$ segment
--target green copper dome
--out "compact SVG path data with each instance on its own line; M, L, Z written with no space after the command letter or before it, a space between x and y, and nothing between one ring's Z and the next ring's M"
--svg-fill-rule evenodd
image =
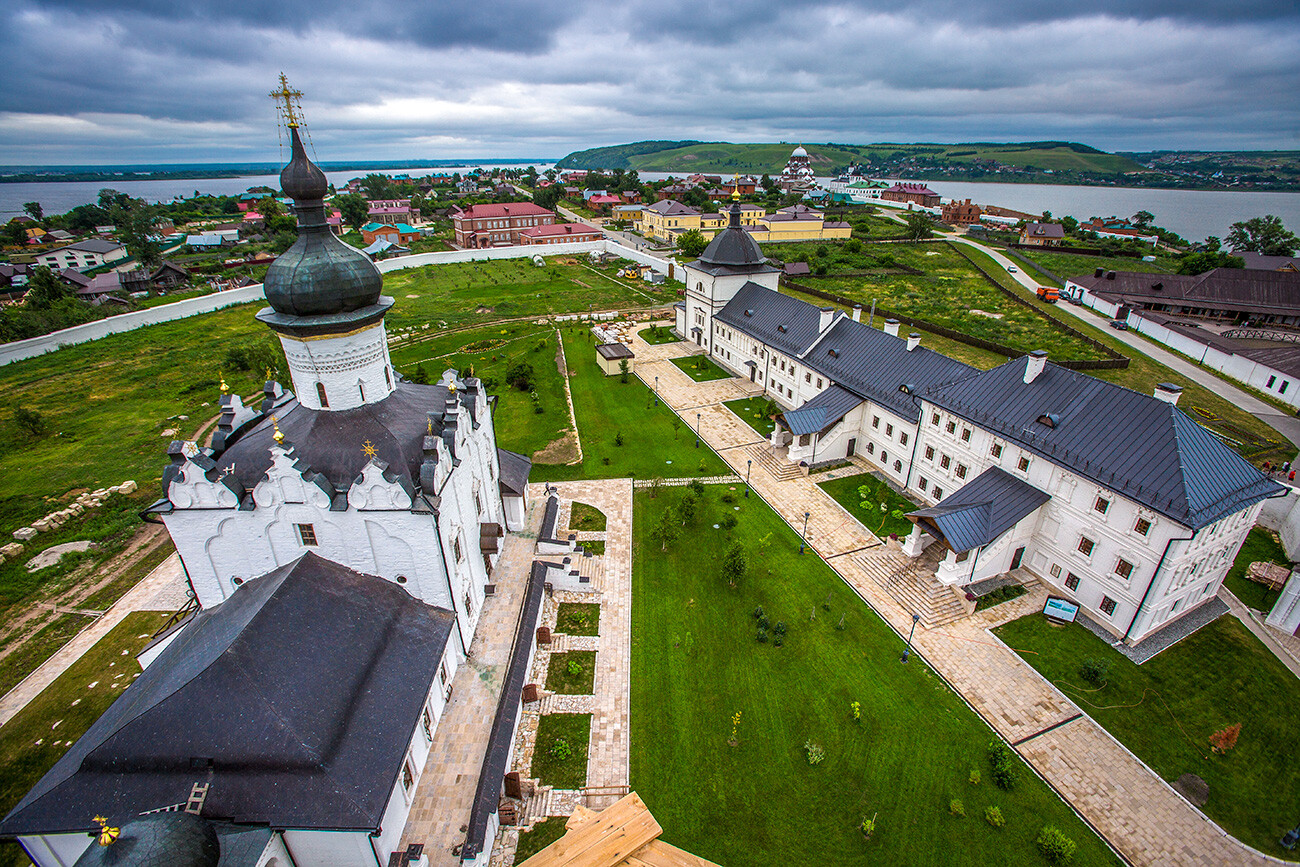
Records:
M282 189L294 199L298 222L298 238L291 248L276 259L268 269L264 283L265 298L279 317L315 317L349 314L379 305L383 280L377 268L363 253L343 243L332 234L326 221L323 197L329 188L325 175L306 155L296 127L291 127L292 158L281 174Z

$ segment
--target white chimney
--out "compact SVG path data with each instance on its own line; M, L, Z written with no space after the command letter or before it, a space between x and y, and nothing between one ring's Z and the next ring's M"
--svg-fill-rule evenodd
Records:
M1182 387L1172 383L1164 382L1156 385L1154 392L1154 396L1159 399L1171 404L1176 405L1181 397Z
M854 305L852 309L852 320L856 322L860 322L862 310L863 309L861 305Z
M907 342L907 351L912 351L920 345L921 339L920 335L914 332L909 335Z
M1025 384L1031 383L1044 371L1047 360L1047 353L1042 350L1034 350L1028 354L1026 367L1023 379Z
M825 332L830 326L835 316L835 309L831 307L820 308L819 333Z
M897 337L899 333L900 324L898 319L887 319L883 329L886 334Z

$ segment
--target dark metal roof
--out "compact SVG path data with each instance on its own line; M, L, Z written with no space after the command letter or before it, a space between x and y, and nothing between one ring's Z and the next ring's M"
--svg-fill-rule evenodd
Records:
M730 326L747 335L792 356L801 353L817 338L821 312L817 306L748 281L714 317L717 321ZM747 317L746 311L753 311Z
M357 314L380 303L382 276L367 256L337 239L327 224L323 197L329 188L325 175L306 156L296 128L291 128L292 159L281 173L281 183L286 193L294 198L298 221L298 239L268 267L264 282L265 297L276 313L293 317Z
M802 356L802 361L813 369L826 375L840 386L874 402L913 422L919 419L919 408L909 394L899 390L901 386L908 386L912 394L918 394L926 388L967 378L977 373L977 369L921 346L907 351L907 341L848 318L840 318L818 342ZM817 308L807 305L814 313Z
M822 432L840 420L854 408L863 402L862 398L835 385L831 385L797 409L787 411L782 415L786 425L792 434L798 435Z
M598 345L596 348L597 353L602 357L608 360L615 360L633 358L634 354L632 350L623 343L614 343Z
M1123 272L1116 272L1113 280L1107 275L1070 278L1073 282L1108 300L1138 306L1149 304L1169 305L1175 308L1195 308L1300 317L1300 273L1283 271L1219 268L1195 276Z
M523 455L507 450L498 447L497 451L500 470L499 487L501 493L516 496L524 496L532 464L531 460Z
M548 564L541 561L533 561L511 654L489 740L471 811L466 841L461 853L462 861L474 860L492 842L485 838L490 817L497 811L505 775L507 771L517 722L522 705L522 694L541 610Z
M908 517L914 521L925 519L939 530L945 543L953 550L959 553L991 543L1049 500L1049 495L997 467L991 467L935 506L910 513Z
M924 394L925 399L1164 515L1195 530L1284 490L1169 402L1048 363L1030 385L1022 382L1028 358L1020 358L950 385L931 388ZM1059 416L1060 422L1052 429L1036 420L1047 412Z
M381 401L346 410L312 410L292 400L274 411L286 445L293 444L296 458L326 479L336 491L346 491L371 459L364 453L365 442L370 441L378 456L403 485L412 489L419 486L421 464L425 459L423 447L431 422L435 436L444 433L443 418L450 393L444 384L424 385L399 380L393 393ZM216 470L228 473L250 491L264 476L271 463L270 447L274 444L274 428L268 416L216 456ZM469 419L479 381L470 377L456 394L461 422Z
M711 266L723 266L740 269L757 268L768 264L757 242L741 228L740 217L741 211L737 204L733 204L729 210L729 226L716 234L703 253L699 258L699 262Z
M92 845L76 860L74 867L219 867L221 847L215 830L207 821L188 813L165 813L132 819L121 826L118 838L108 846Z
M397 585L310 554L244 584L223 604L201 612L0 823L0 835L35 834L90 830L96 813L120 823L145 811L184 803L194 782L210 783L203 812L237 823L264 824L276 828L378 830L453 627L454 614L419 601Z

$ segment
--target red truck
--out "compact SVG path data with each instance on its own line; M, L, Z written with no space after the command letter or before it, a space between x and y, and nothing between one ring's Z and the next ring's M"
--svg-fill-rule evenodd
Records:
M1036 291L1038 298L1047 303L1057 303L1060 297L1059 290L1053 287L1040 286Z

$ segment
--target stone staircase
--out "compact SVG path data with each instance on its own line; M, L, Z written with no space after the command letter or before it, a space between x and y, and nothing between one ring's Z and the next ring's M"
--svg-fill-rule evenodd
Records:
M551 816L551 811L554 799L552 793L554 787L541 785L538 780L528 780L531 785L531 791L525 798L518 822L520 827L527 829L538 822L544 821Z
M956 590L939 582L935 576L935 569L946 552L942 545L932 544L920 557L910 558L888 547L873 549L855 556L854 561L881 587L910 612L920 615L920 622L926 629L942 626L967 616L969 611Z
M773 453L772 447L764 443L752 446L746 450L748 455L758 464L778 481L787 481L800 476L802 472L798 465L786 459L778 453Z

